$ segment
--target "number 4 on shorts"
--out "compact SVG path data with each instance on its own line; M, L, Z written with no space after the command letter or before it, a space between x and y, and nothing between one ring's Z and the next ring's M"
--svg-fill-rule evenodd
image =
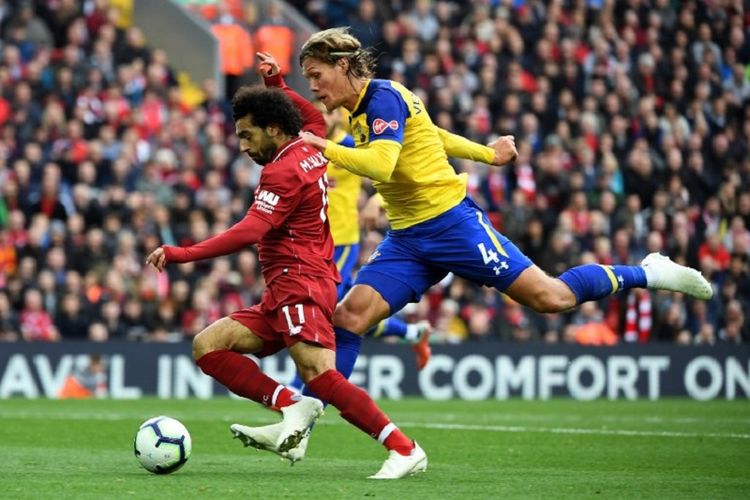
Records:
M497 253L492 249L487 250L484 243L479 243L477 246L481 253L484 261L484 264L497 263L499 262L499 258Z

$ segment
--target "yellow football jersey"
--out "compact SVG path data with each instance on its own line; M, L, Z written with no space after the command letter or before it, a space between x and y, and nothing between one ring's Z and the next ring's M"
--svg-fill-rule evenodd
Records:
M360 238L358 204L362 181L361 177L343 168L336 166L333 162L329 162L327 169L327 175L329 184L328 191L328 215L333 239L336 246L351 245L359 242ZM351 147L355 146L352 139L346 132L340 131L337 135L328 138L334 142Z
M399 83L388 80L372 79L364 86L360 93L359 100L349 119L351 131L356 147L362 147L373 141L384 139L399 142L402 146L395 168L389 180L384 182L373 181L373 185L383 198L385 209L392 229L404 229L437 216L456 206L466 195L466 175L458 175L448 161L438 130L427 113L420 98Z

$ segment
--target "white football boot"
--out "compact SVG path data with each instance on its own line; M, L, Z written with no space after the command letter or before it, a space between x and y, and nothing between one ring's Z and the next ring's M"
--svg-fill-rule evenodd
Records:
M276 448L281 452L285 453L297 448L309 435L310 429L323 414L324 410L324 406L322 402L315 398L304 396L300 396L299 401L294 404L282 408L283 419L279 433L276 442Z
M277 446L278 439L284 426L282 421L281 423L258 427L251 427L238 424L233 424L230 428L233 435L243 443L247 447L253 447L259 450L268 451L276 454L282 458L290 461L291 465L301 460L305 457L306 449L309 441L310 429L308 428L304 436L296 447L286 452L280 451Z
M655 252L650 254L643 259L640 266L645 269L648 280L647 287L651 289L662 289L686 294L702 300L708 300L713 296L713 290L711 285L698 270L675 263L668 257Z
M411 454L407 456L402 455L394 450L389 451L389 456L377 473L369 477L369 479L399 479L405 476L427 471L428 460L425 451L414 441L414 448Z

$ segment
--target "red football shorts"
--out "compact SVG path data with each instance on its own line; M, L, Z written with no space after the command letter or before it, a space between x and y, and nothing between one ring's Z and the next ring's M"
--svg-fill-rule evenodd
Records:
M303 278L299 276L279 276L266 289L259 304L233 312L229 317L241 323L264 341L262 352L253 354L259 357L271 355L300 341L335 350L335 338L332 322L332 316L337 302L337 289L334 280L322 278Z

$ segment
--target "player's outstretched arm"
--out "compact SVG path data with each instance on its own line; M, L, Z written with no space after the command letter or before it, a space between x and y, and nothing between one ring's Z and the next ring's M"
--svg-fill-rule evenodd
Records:
M373 179L380 182L385 182L389 180L393 172L401 150L401 144L395 141L387 140L380 140L372 142L363 147L353 148L338 144L303 131L300 135L305 143L319 149L327 158L338 166L345 168L355 174Z
M285 82L280 72L280 67L274 57L268 52L260 52L256 53L259 65L259 73L263 77L265 86L281 88L291 99L301 114L303 119L303 130L307 130L320 137L326 137L327 133L327 128L323 115L313 104L290 88Z
M146 259L146 263L151 265L161 272L165 267L169 262L180 263L196 261L231 254L236 252L250 245L258 243L262 238L272 227L271 223L249 212L243 219L224 232L191 246L183 247L164 245L154 250Z
M514 161L518 155L515 145L515 139L511 135L501 137L486 146L477 143L458 135L452 133L440 128L437 129L447 155L451 157L467 159L475 161L481 161L485 163L499 166Z

